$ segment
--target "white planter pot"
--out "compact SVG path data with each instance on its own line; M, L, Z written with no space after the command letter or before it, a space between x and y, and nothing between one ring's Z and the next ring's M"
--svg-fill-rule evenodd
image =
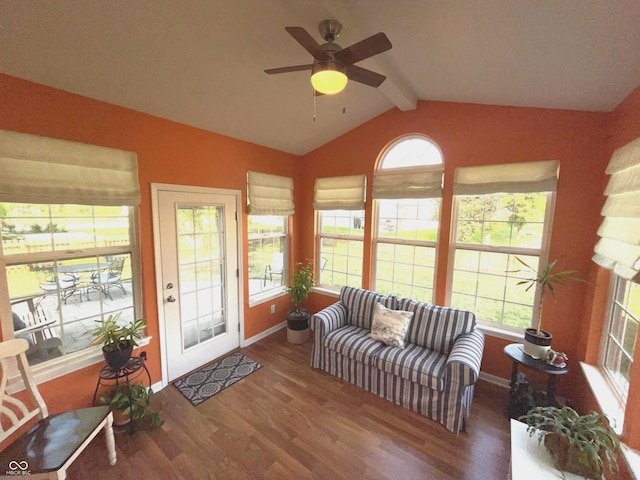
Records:
M542 359L546 358L547 353L550 348L552 337L553 336L549 333L542 330L538 336L536 329L530 328L525 330L525 338L523 344L525 353L535 359Z

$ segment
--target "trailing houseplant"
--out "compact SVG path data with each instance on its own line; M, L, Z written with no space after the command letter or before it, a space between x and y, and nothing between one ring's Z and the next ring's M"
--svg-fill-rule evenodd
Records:
M525 353L535 358L544 358L551 343L552 335L548 332L542 330L542 317L545 294L547 291L555 301L556 298L555 287L566 285L566 281L569 280L587 283L584 279L573 276L578 271L574 270L565 270L557 272L552 271L559 260L552 261L541 270L537 271L517 256L514 258L525 267L531 275L517 283L517 285L525 285L525 292L537 286L539 287L537 300L538 304L538 315L533 328L529 328L525 329L525 340L524 345Z
M100 398L100 403L104 405L108 405L114 413L114 424L119 425L129 424L130 420L134 422L134 426L142 428L148 428L161 426L164 422L151 405L152 389L139 384L125 383L116 386L105 395Z
M306 263L298 262L293 269L291 277L291 283L286 291L291 297L294 309L289 311L287 315L288 339L291 343L303 343L308 336L309 318L309 313L307 309L302 308L302 303L306 300L314 285L314 279L313 262L307 259Z
M620 443L618 438L605 415L594 412L586 415L580 415L570 407L565 406L561 408L553 407L536 407L519 419L528 425L527 431L531 437L538 432L538 441L543 443L554 460L556 467L560 470L578 474L590 479L602 479L606 469L614 473L618 468L617 459L621 451Z
M133 348L137 346L137 340L141 339L142 333L146 327L143 320L133 320L127 325L117 324L122 312L118 312L117 314L111 315L105 320L96 320L98 327L91 333L95 336L90 345L103 344L102 350L105 360L110 367L115 370L119 370L125 366L130 359Z

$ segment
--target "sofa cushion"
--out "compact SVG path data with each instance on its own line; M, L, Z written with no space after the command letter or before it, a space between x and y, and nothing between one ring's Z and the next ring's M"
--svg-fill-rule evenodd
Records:
M324 337L323 342L325 347L337 352L342 355L367 365L371 365L371 355L385 347L383 343L372 339L368 337L369 330L354 326L345 326L329 333Z
M405 348L401 349L389 346L379 350L375 351L372 357L372 362L374 366L384 371L394 375L429 388L440 391L444 390L444 372L446 368L447 355L413 344L407 344Z
M344 286L341 290L340 295L340 300L347 310L347 324L358 326L370 330L372 322L375 306L377 302L382 303L386 308L397 309L399 302L396 296L387 296L374 292L358 288Z
M371 331L369 335L370 338L381 341L387 345L399 348L404 348L406 335L413 313L399 310L388 309L378 302L375 308Z
M476 319L472 312L451 308L437 306L405 298L401 302L400 309L415 312L409 328L406 341L448 355L456 339L462 334L471 332L475 327Z

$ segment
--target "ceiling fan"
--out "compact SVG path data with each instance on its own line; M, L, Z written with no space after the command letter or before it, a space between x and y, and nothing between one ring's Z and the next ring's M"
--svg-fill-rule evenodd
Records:
M276 74L308 70L312 70L311 82L316 92L323 94L336 94L345 88L348 79L373 87L378 87L385 81L385 76L353 64L386 51L392 48L392 44L384 33L380 32L344 49L333 41L341 34L342 25L336 20L324 20L319 25L319 31L326 43L320 46L309 33L303 27L286 27L285 30L304 48L313 56L314 60L312 64L298 65L264 70L268 74Z

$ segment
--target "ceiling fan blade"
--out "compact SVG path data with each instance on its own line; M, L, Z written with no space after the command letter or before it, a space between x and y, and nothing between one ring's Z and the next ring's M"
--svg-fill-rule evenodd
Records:
M392 44L384 33L380 32L339 51L334 54L335 59L345 65L351 65L360 61L388 50L392 48Z
M292 72L308 70L312 70L313 64L309 64L305 65L302 65L283 67L263 70L268 74L275 74Z
M349 79L373 87L378 87L386 80L386 76L377 73L367 69L353 65L346 66L346 72Z
M286 31L304 48L315 58L319 60L327 60L330 58L328 54L320 48L320 46L310 34L302 27L285 27Z

